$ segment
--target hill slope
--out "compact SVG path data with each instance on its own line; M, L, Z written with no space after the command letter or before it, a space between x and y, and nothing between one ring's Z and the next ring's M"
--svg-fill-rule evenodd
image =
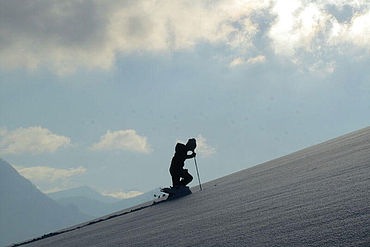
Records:
M154 205L148 205L135 210L119 213L114 217L98 220L80 228L31 243L24 246L162 246L369 246L370 242L370 179L370 127L361 130L262 164L204 184L204 190L199 193L197 188L193 189L193 194L180 199Z
M61 206L38 190L32 183L17 173L18 172L5 161L0 158L0 246L14 242L23 240L65 227L79 223L88 219L88 217L79 212L77 208L63 207Z

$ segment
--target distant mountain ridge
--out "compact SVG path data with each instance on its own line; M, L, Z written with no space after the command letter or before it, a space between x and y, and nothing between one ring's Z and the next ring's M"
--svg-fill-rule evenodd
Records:
M131 198L123 199L119 199L108 196L102 195L93 189L87 186L83 186L75 188L57 192L46 194L50 197L62 205L66 206L70 206L77 207L80 211L92 216L91 219L113 213L113 212L128 208L138 204L146 202L154 199L154 195L160 193L160 189L155 189L138 196Z
M91 218L91 217L82 213L75 207L68 207L62 206L41 192L28 180L22 176L7 162L0 158L0 243L0 247L14 242L18 242L24 240L83 222Z
M120 201L120 199L112 197L113 196L107 196L103 195L91 188L87 186L80 186L82 187L78 187L60 191L57 192L47 193L48 196L55 200L57 200L69 197L80 197L82 196L87 198L96 200L101 202L110 203Z

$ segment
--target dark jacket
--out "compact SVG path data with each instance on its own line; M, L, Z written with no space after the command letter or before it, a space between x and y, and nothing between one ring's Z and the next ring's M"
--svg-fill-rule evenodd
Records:
M175 149L175 153L173 158L172 159L170 168L170 172L173 173L183 170L185 160L191 158L195 157L195 154L188 155L187 152L189 151L185 145L181 143L177 143Z

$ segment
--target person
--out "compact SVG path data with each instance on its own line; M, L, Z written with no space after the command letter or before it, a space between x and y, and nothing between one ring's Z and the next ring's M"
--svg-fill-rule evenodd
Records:
M189 173L187 169L184 169L185 161L187 159L188 159L192 158L196 156L196 154L194 150L196 146L196 143L194 137L193 139L189 139L186 145L185 145L181 143L177 143L175 147L175 152L174 156L171 161L171 165L169 170L172 178L173 189L180 189L188 184L193 180L193 176ZM188 153L190 151L192 152L189 156Z

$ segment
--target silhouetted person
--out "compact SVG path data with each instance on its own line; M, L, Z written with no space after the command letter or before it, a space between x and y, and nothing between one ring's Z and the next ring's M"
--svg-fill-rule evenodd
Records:
M172 177L172 181L173 187L177 189L190 183L193 179L192 175L189 174L187 169L184 169L184 163L186 159L188 159L192 158L196 156L196 154L194 150L196 146L195 139L189 139L187 144L185 145L181 143L176 144L174 157L172 159L170 169L170 173ZM188 151L192 151L192 154L188 155Z

